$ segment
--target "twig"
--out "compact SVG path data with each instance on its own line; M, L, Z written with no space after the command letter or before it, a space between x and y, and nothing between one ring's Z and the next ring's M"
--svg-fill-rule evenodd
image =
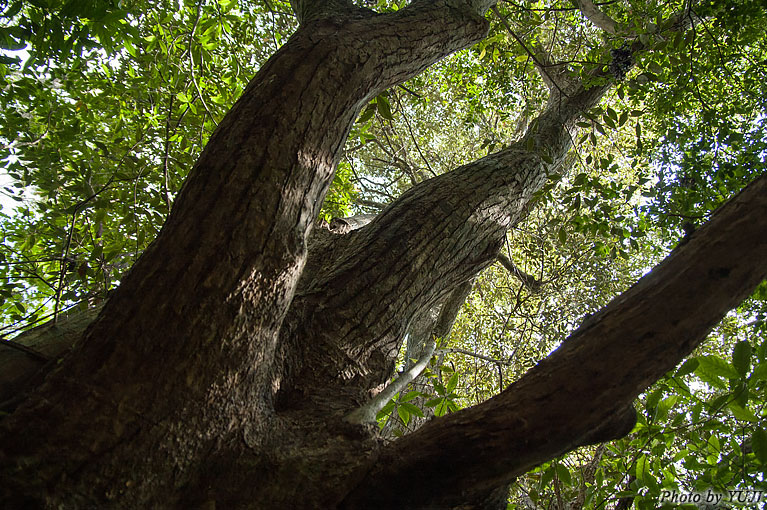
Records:
M166 206L168 214L170 213L171 205L169 191L169 160L170 138L170 132L171 116L173 111L174 95L170 94L168 109L168 113L166 118L164 146L163 165L163 174L162 193Z
M189 54L191 80L198 94L202 105L215 125L218 126L218 123L205 102L202 92L197 82L194 71L194 67L195 65L193 57L192 45L195 32L200 20L202 3L198 1L197 8L196 19L190 32L188 52ZM202 70L202 55L200 55L200 64Z
M402 84L399 84L398 87L400 88L419 99L423 97L419 94L406 87Z
M546 68L547 66L540 62L536 56L525 44L520 37L517 36L504 16L500 12L495 4L491 8L495 14L499 17L505 27L510 34L522 47L534 62L541 73L543 73L550 83L565 97L569 97L549 73Z
M499 252L497 259L502 265L526 287L532 292L537 292L543 283L531 275L526 273L520 269L507 257Z
M510 361L497 359L470 351L457 348L444 348L435 351L435 354L440 354L453 353L466 355L474 357L480 359L499 365L511 365Z

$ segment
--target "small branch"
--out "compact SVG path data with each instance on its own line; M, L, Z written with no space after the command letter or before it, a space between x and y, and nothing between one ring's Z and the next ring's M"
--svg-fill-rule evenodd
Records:
M569 97L567 93L561 88L559 84L549 72L547 68L552 64L545 61L541 62L538 55L537 57L525 44L519 36L517 36L504 16L503 16L495 5L491 9L499 18L511 36L518 42L533 61L543 78L549 88L555 88L565 97Z
M399 84L398 87L407 92L413 96L420 99L422 96L414 91L408 88L401 84Z
M415 137L413 131L412 127L408 119L408 117L405 113L402 117L405 122L407 128L414 145L417 151L426 165L430 173L435 177L437 175L432 168L428 160L423 153L418 142ZM397 101L401 111L404 111L404 107L403 109L398 95L397 97Z
M509 365L510 361L497 359L470 351L462 349L456 348L444 348L444 349L435 350L435 354L453 353L466 355L481 359L497 365Z
M586 18L596 26L614 36L618 32L619 24L601 10L590 0L572 0L574 5L576 5Z
M448 336L460 308L472 288L473 280L463 283L454 288L442 305L438 316L434 321L431 331L426 341L421 340L425 345L419 347L420 355L417 361L401 375L368 403L348 414L345 419L352 423L364 423L375 422L376 415L396 393L401 391L421 374L435 353L437 339L443 339ZM409 352L413 352L413 346L408 343Z
M73 233L77 216L78 213L85 209L88 203L110 187L115 178L117 171L121 167L124 160L139 144L140 139L125 153L119 161L116 169L104 185L100 189L96 190L88 197L80 201L74 208L66 243L62 251L61 262L61 269L58 284L55 291L56 295L55 297L53 321L56 324L60 310L60 302L66 268L68 263Z
M201 89L198 85L194 70L195 65L193 55L193 44L195 32L200 20L201 14L201 9L202 5L198 1L196 18L190 33L188 45L188 51L190 67L190 77L200 99L201 103L208 114L214 125L218 126L218 123L205 102ZM202 55L200 55L200 65L202 71Z
M68 266L70 262L69 256L78 210L77 206L72 214L70 225L67 237L61 257L59 277L55 292L54 311L53 322L56 323L58 318L64 281Z
M501 264L527 288L534 293L540 290L542 282L531 275L526 273L518 268L510 259L499 252L497 259Z
M635 497L633 496L626 496L619 499L618 503L615 507L616 510L626 510L630 509L634 501ZM626 489L630 490L631 485L636 479L635 475L630 475L627 481L626 485Z
M277 33L275 12L271 5L270 0L263 0L271 16L272 29L271 30L272 40L275 46L275 51L279 49L280 45L278 43L276 39L275 33Z
M414 380L421 374L428 364L435 351L436 345L436 338L432 337L418 361L408 370L401 375L387 386L370 401L368 403L346 415L345 420L351 423L356 423L361 424L375 422L377 413L399 392L403 390L408 384Z
M52 114L55 109L51 109L48 113L45 130L39 137L32 141L28 142L17 142L15 141L8 144L2 146L2 150L7 150L13 148L37 145L40 142L46 137L50 129L50 122Z
M174 95L171 94L169 100L168 111L166 119L164 144L163 167L163 172L162 195L167 209L167 213L170 214L171 206L171 202L169 190L169 162L170 140L170 133L171 117L173 109Z

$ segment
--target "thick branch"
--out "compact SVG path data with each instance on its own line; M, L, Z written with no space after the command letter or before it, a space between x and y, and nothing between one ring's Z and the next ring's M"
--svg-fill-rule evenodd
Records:
M589 0L572 0L574 4L578 7L585 17L598 27L612 35L617 33L619 26L617 22L607 15Z
M303 280L293 306L332 311L332 315L323 315L315 325L307 321L301 326L308 331L321 330L335 349L345 352L345 358L354 359L362 368L376 351L377 366L367 366L370 372L385 371L411 320L422 310L435 305L457 285L472 278L495 260L509 228L522 218L530 198L560 166L572 144L571 130L581 113L592 107L610 86L604 85L575 91L555 108L549 108L533 122L523 139L504 150L414 186L383 211L368 225L333 243L331 256L327 253L310 254L309 264L314 270ZM338 367L329 366L327 371L338 374ZM376 299L359 299L374 294Z
M637 395L691 352L726 313L741 302L767 275L767 175L758 179L723 207L703 226L638 283L584 323L562 346L501 394L483 404L430 423L386 448L365 480L346 500L346 508L370 508L456 504L469 493L486 491L544 461L595 439L595 431L616 431L629 425L629 405Z
M145 475L127 495L123 507L145 507L141 499L168 485L180 487L190 482L194 466L218 444L238 442L255 427L272 406L271 395L280 385L278 333L288 312L306 256L307 236L342 153L344 141L361 108L376 94L420 72L439 59L486 36L488 23L474 11L447 7L445 0L423 3L383 16L334 16L305 24L265 63L211 137L187 179L159 236L133 267L75 349L46 380L33 399L0 423L0 449L5 455L0 477L7 481L5 495L23 486L31 498L59 497L49 505L72 506L68 499L73 490L85 497L106 491L105 485L139 471ZM167 464L164 453L184 443L184 454Z

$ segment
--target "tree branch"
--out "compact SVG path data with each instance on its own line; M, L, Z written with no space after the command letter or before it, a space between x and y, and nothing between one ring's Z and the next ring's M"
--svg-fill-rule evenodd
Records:
M446 348L442 349L438 349L437 353L454 353L461 354L477 358L497 365L501 364L504 365L508 365L511 363L507 360L497 359L484 355L474 352L458 348Z
M428 364L434 352L436 345L436 340L433 336L426 346L420 358L413 364L411 368L402 374L387 386L370 401L366 404L346 415L345 420L351 423L373 423L376 419L376 415L397 393L401 391L421 374Z
M371 505L395 507L454 504L468 497L466 491L482 493L544 461L581 445L626 431L632 417L629 405L640 392L671 369L705 339L709 331L731 309L739 304L767 275L767 260L763 255L767 247L767 176L762 176L717 211L711 219L635 285L589 319L553 353L505 391L484 403L432 422L385 448L366 478L346 499L343 508L365 508Z
M348 414L345 418L349 422L358 423L374 422L376 415L396 393L401 391L421 374L434 354L437 340L446 338L449 334L458 312L472 288L473 281L461 284L452 292L441 306L439 314L436 319L432 321L430 326L419 332L413 332L413 337L408 343L408 352L419 352L420 356L414 364L406 359L406 365L408 369L369 402L363 406Z
M525 287L532 292L537 292L540 288L542 282L538 280L533 276L524 272L520 269L507 257L503 254L499 252L497 259L503 267L519 280Z
M511 36L518 42L533 61L543 80L550 90L556 89L561 95L567 97L568 95L565 89L572 88L568 86L562 87L557 79L550 73L549 69L552 65L547 55L541 51L534 52L528 48L524 42L512 29L505 17L500 12L496 6L492 6L492 10L501 21ZM564 74L560 72L559 75Z
M607 15L589 0L572 0L574 5L576 5L586 18L599 28L614 36L618 32L619 26L617 22Z

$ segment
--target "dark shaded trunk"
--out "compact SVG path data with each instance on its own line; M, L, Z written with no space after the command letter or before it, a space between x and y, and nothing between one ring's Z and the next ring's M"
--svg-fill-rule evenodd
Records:
M305 23L261 69L213 135L176 200L176 205L157 239L142 256L73 351L27 404L3 421L2 448L6 497L45 497L68 507L106 500L125 507L174 504L186 485L198 485L201 467L221 452L257 455L274 434L272 396L283 380L278 335L304 264L306 238L332 176L351 123L371 97L425 69L438 59L483 38L488 23L461 1L448 8L441 2L421 2L391 15L379 16L357 9L345 9L340 1L336 12L323 19L305 18Z
M426 68L437 59L482 38L488 24L478 15L491 1L422 1L391 15L377 16L337 0L329 3L295 2L304 25L260 71L216 131L181 191L167 224L72 351L30 398L0 425L1 503L76 507L369 508L500 505L509 480L534 465L581 444L608 439L627 432L633 422L632 398L684 356L722 316L764 278L765 218L765 178L721 213L657 270L591 320L547 360L506 391L481 406L429 423L413 435L383 447L372 425L350 423L343 418L367 402L391 374L396 353L413 320L436 305L495 260L507 229L519 221L532 195L560 165L571 145L571 128L581 113L597 103L608 87L567 87L567 95L557 94L523 139L505 150L415 186L363 228L342 234L321 229L309 233L351 123L370 97Z

